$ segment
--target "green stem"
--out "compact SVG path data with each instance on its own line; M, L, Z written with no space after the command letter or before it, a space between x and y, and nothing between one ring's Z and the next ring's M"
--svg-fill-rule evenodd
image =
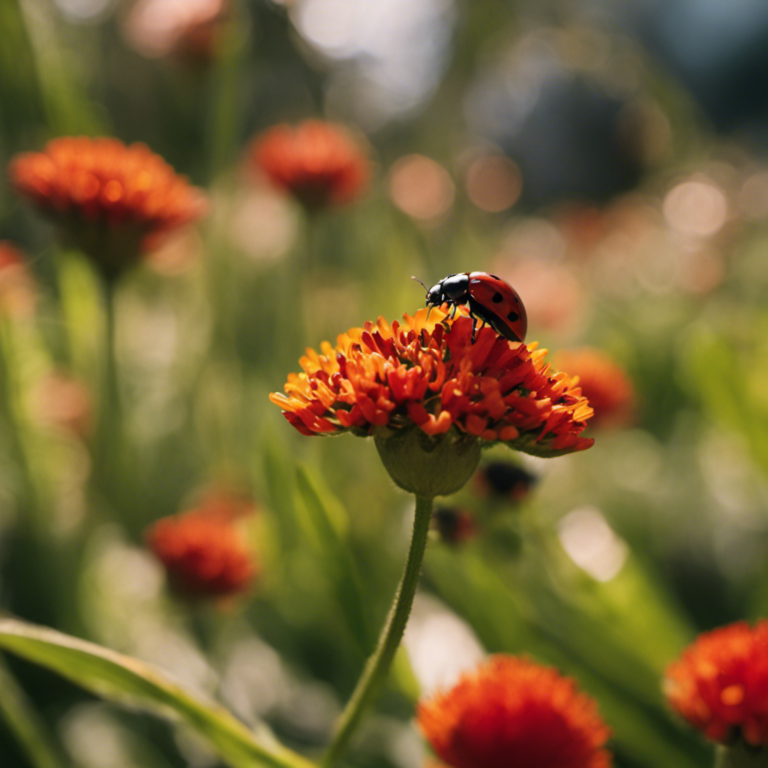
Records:
M102 490L111 503L119 494L115 484L120 475L123 429L116 342L116 282L112 280L104 280L104 320L102 353L103 357L99 405L99 414L95 444L95 468L102 485Z
M120 393L117 351L117 336L116 281L107 281L105 292L105 378L104 385L105 401L110 412L107 422L113 421L121 427L121 415L122 407Z
M402 638L414 599L427 542L433 503L433 498L417 496L413 531L410 548L403 575L376 649L368 661L354 692L337 723L333 739L322 761L322 765L331 768L336 765L339 757L346 747L363 714L381 688Z
M742 742L738 742L732 746L718 746L715 761L715 768L768 768L768 749L763 747L754 748L747 745Z
M213 87L209 112L212 118L209 127L210 178L215 183L218 176L232 167L238 148L238 140L243 124L243 112L241 102L242 87L248 51L246 11L247 4L240 0L230 3L229 9L230 17L223 44L214 74Z

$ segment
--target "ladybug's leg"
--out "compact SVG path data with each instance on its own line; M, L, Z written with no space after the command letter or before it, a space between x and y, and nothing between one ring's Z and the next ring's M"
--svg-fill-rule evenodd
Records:
M488 325L496 330L493 320L493 313L486 309L483 305L473 298L471 296L468 302L471 316L473 317L473 344L476 333L476 327L478 322L482 322L483 326Z
M457 310L458 306L455 302L452 306L451 320L455 319L455 317Z

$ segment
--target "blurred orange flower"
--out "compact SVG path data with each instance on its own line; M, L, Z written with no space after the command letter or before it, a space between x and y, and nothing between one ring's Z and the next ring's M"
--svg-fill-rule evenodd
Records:
M679 714L711 740L722 743L730 742L740 735L749 744L755 746L768 746L768 620L762 620L753 629L745 622L740 622L700 635L667 670L664 686L669 703Z
M475 671L464 675L455 686L420 702L417 711L417 723L439 758L453 768L609 768L612 756L603 748L610 734L591 698L577 690L575 682L552 669L521 658L499 655L490 658Z
M590 426L597 427L613 427L626 426L632 423L635 417L636 403L636 393L632 382L624 369L607 353L598 349L586 347L580 349L560 350L555 356L555 364L568 370L572 375L577 376L582 391L594 410L594 416Z
M264 173L273 185L292 194L306 207L311 209L345 205L360 196L367 184L370 174L369 161L362 147L345 127L317 120L308 120L295 127L280 124L268 130L255 140L251 149L251 157L254 167Z
M205 506L177 515L160 519L147 530L146 539L148 546L162 562L173 586L184 595L191 597L230 597L246 591L257 574L257 565L242 533L233 521L235 515L221 505Z
M37 297L35 283L22 252L8 241L0 241L0 314L12 317L24 317L29 316L33 313Z
M208 208L203 192L190 186L186 178L177 175L165 161L142 144L126 145L114 138L63 137L49 142L43 152L18 154L11 162L10 175L14 187L54 221L69 240L95 261L107 275L114 276L135 262L166 233L203 215Z
M543 360L547 352L530 345L508 341L486 326L478 332L475 344L471 343L472 321L462 310L453 321L441 309L419 310L413 318L405 314L403 323L388 324L382 317L339 336L335 348L325 341L321 354L309 349L300 362L303 373L289 375L284 394L273 393L269 398L282 409L289 422L304 435L327 434L349 431L359 435L383 435L415 425L428 435L442 435L453 427L488 442L502 441L519 450L547 457L589 448L594 440L580 437L593 411L570 375L556 372Z
M61 371L51 371L41 378L30 394L33 419L39 424L84 438L91 432L93 417L93 404L90 391L84 383Z

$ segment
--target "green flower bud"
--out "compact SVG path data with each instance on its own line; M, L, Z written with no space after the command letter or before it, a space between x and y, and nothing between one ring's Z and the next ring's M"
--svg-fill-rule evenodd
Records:
M481 452L480 442L476 437L453 430L441 435L433 437L426 434L418 427L399 430L387 436L375 436L375 443L381 459L395 484L404 490L421 497L430 498L454 493L461 489L474 473L479 463Z

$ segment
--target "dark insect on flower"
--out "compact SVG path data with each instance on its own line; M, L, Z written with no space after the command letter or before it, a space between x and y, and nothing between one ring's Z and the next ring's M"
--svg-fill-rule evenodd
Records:
M433 526L438 533L442 541L448 544L457 545L463 543L476 535L478 530L473 515L468 510L452 507L438 507L433 514Z
M524 500L538 480L537 476L531 473L518 464L506 461L491 461L482 466L475 475L474 484L478 495L519 503Z
M446 304L452 307L454 314L458 305L467 305L473 321L472 330L472 343L475 340L478 320L490 325L497 333L512 341L524 341L527 329L527 317L525 308L519 295L508 283L497 276L482 272L452 274L444 278L428 290L426 298L428 307L436 307Z

